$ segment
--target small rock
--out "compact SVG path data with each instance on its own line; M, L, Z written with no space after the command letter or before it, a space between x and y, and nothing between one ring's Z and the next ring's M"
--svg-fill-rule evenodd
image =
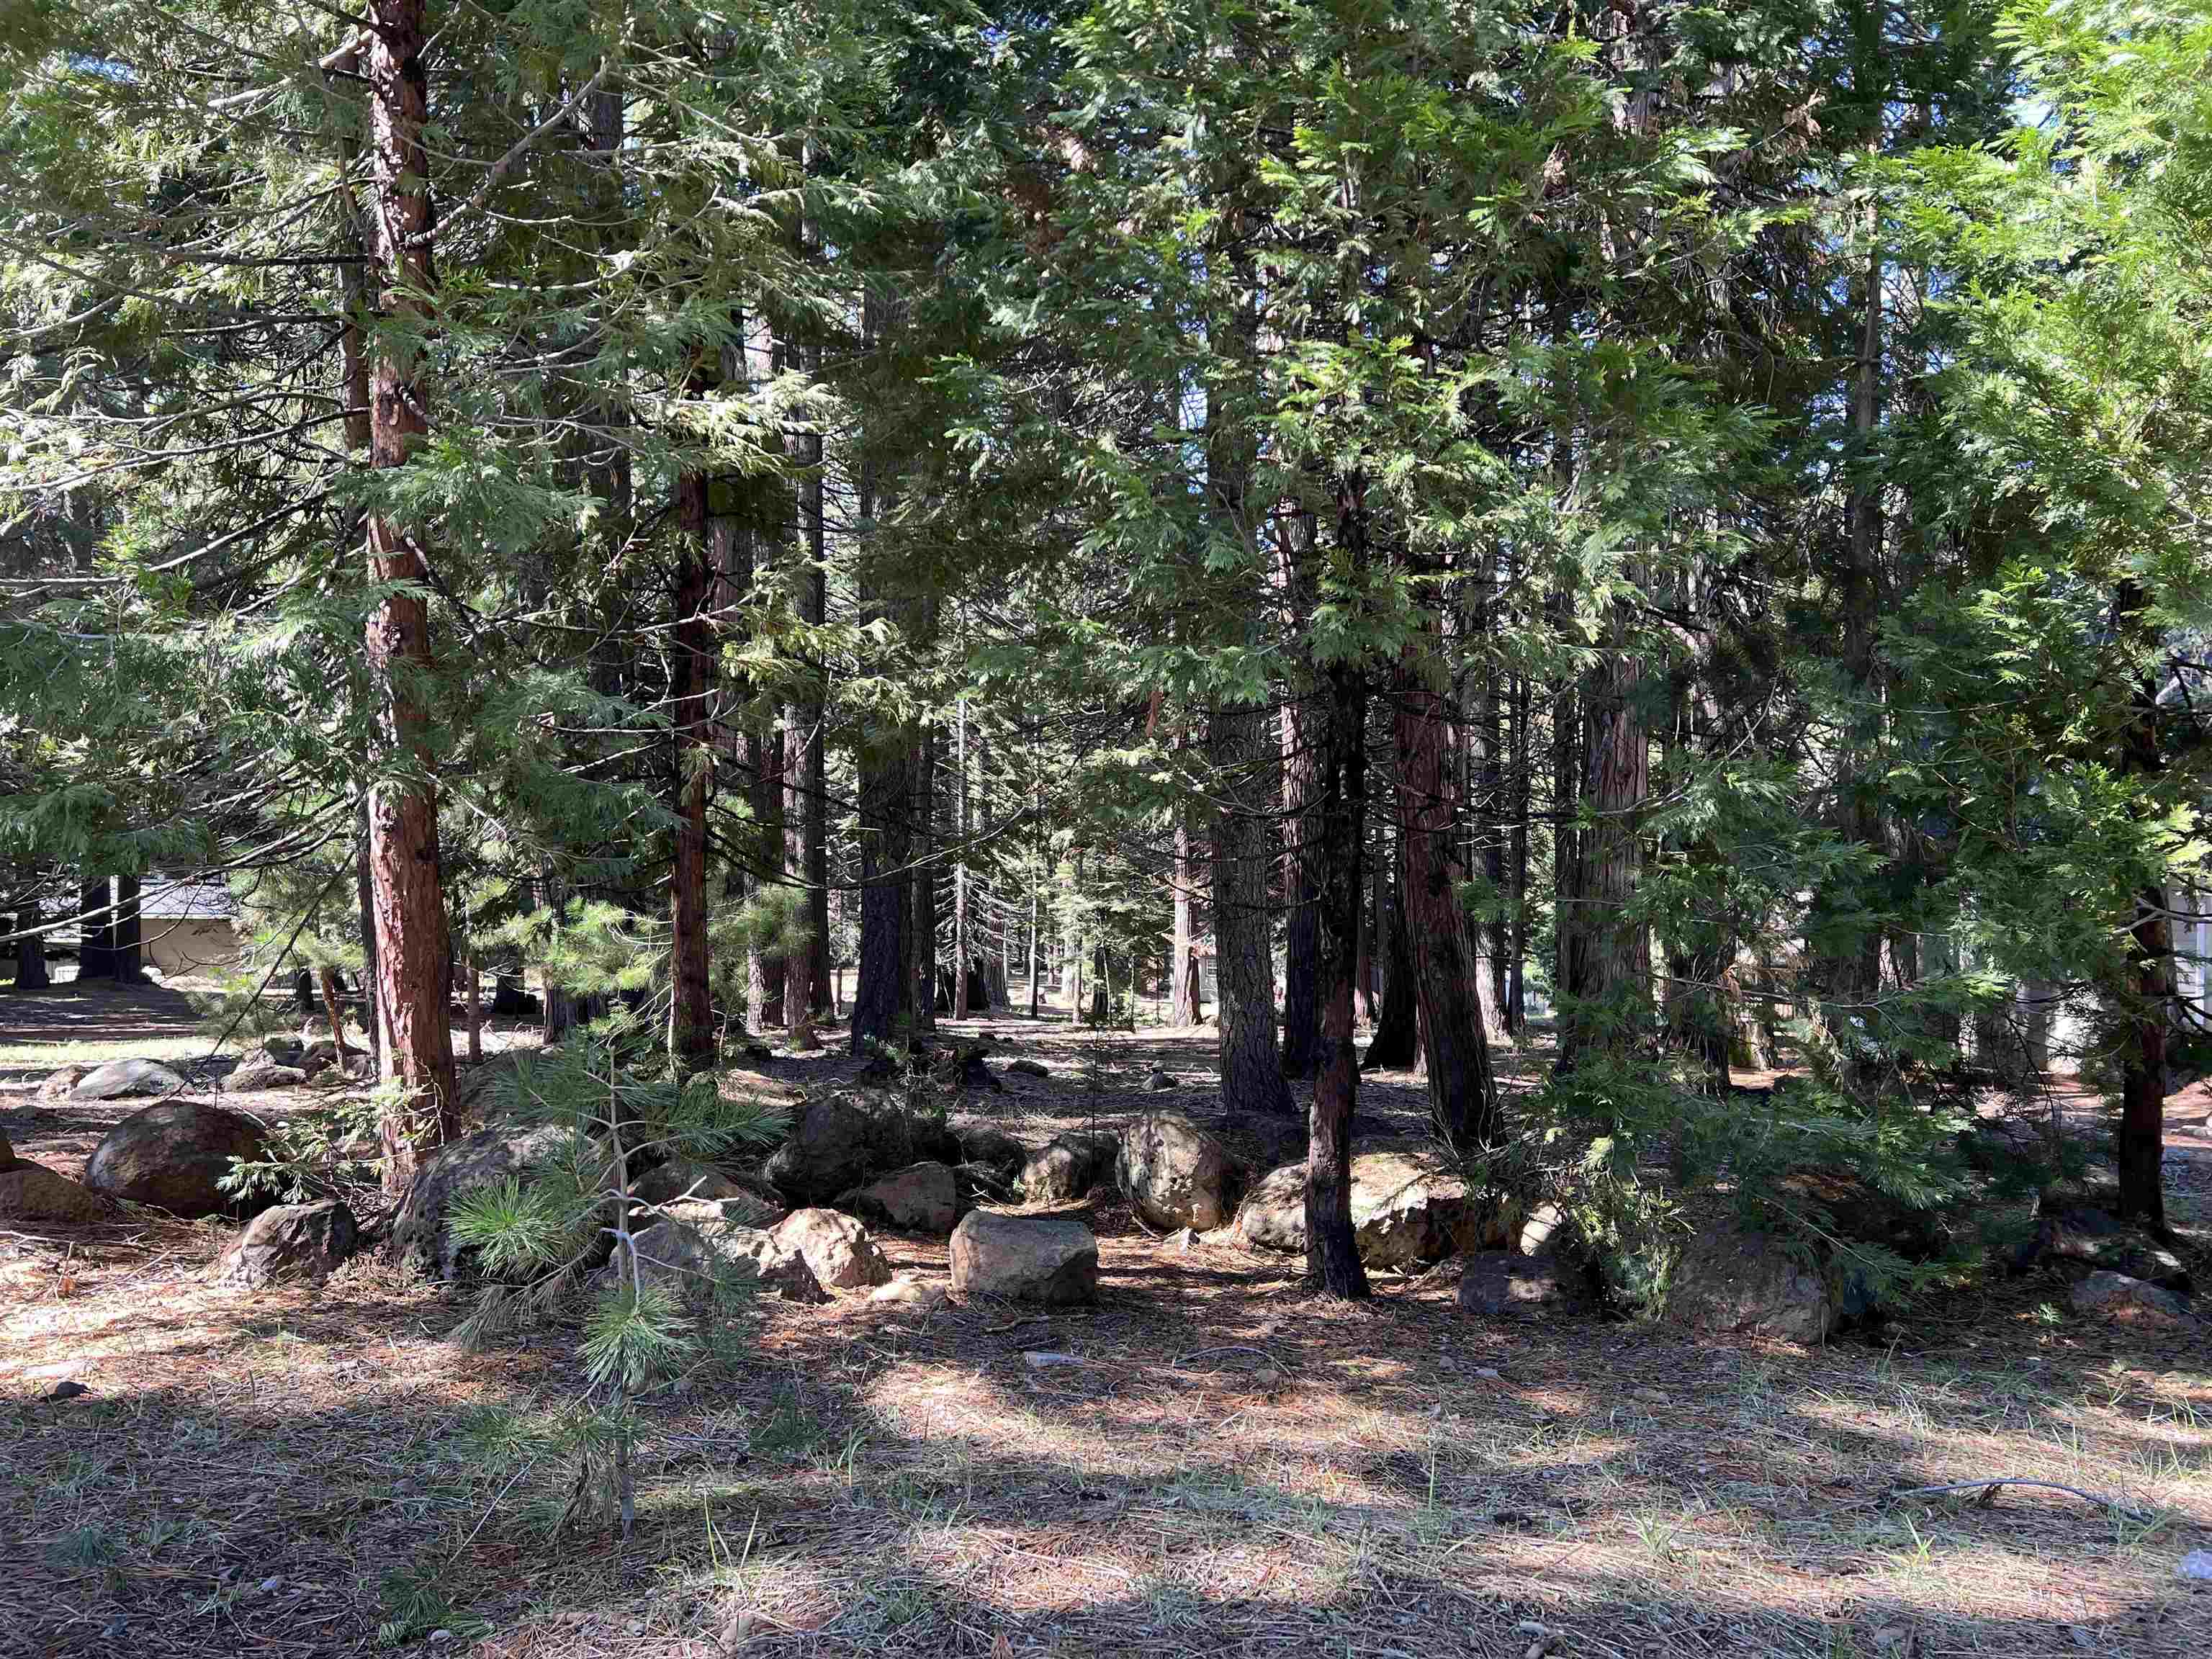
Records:
M1638 1387L1633 1392L1633 1397L1645 1402L1657 1404L1669 1403L1670 1396L1664 1391L1653 1387Z
M2094 1632L2084 1626L2077 1625L2069 1626L2069 1635L2077 1647L2087 1650L2095 1646L2096 1638Z
M1150 1074L1147 1080L1147 1087L1153 1091L1168 1091L1181 1086L1174 1075L1164 1068L1156 1068Z
M1462 1310L1492 1318L1534 1318L1551 1312L1570 1310L1575 1300L1574 1287L1557 1261L1550 1257L1535 1259L1500 1250L1474 1252L1465 1258L1457 1298Z
M1024 1356L1025 1363L1032 1369L1039 1370L1063 1366L1075 1366L1084 1363L1080 1357L1071 1353L1048 1351L1026 1351Z
M949 1298L945 1287L941 1283L920 1279L910 1275L902 1275L874 1289L868 1297L871 1304L908 1309L924 1314L933 1312L945 1306Z
M283 1588L284 1579L281 1575L276 1575L261 1581L258 1588L262 1593L273 1593Z
M84 1395L89 1392L88 1386L74 1381L64 1381L58 1383L44 1398L50 1401L65 1401Z
M1049 1069L1042 1062L1033 1058L1024 1056L1015 1059L1006 1063L1006 1068L1008 1072L1032 1077L1047 1078L1050 1075Z
M2191 1582L2212 1583L2212 1551L2198 1549L2191 1551L2184 1555L2177 1565L2177 1577Z
M852 1289L882 1285L892 1278L891 1269L882 1251L859 1221L838 1211L819 1206L797 1210L770 1231L769 1236L781 1249L795 1251L803 1257L822 1285L833 1289Z
M1193 1228L1186 1226L1168 1237L1164 1242L1164 1248L1179 1254L1188 1254L1194 1248L1199 1236Z
M428 1639L434 1645L447 1645L454 1640L454 1633L449 1629L441 1627L432 1632Z

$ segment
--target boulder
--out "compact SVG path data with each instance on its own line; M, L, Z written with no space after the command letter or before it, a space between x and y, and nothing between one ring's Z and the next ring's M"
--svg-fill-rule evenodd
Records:
M453 1201L461 1195L561 1157L599 1155L586 1143L579 1146L567 1130L502 1123L438 1148L424 1159L393 1218L390 1246L404 1267L441 1279L453 1279L462 1273L466 1252L451 1238L446 1220Z
M2020 1267L2039 1257L2057 1258L2186 1293L2192 1286L2188 1268L2178 1256L2135 1226L2116 1216L2117 1192L2092 1188L2051 1188L2038 1196L2033 1238Z
M234 1092L256 1091L299 1086L307 1081L307 1073L302 1068L280 1063L263 1050L249 1055L221 1080L223 1089Z
M787 1142L769 1158L763 1171L775 1190L797 1205L823 1204L876 1176L925 1158L952 1164L959 1159L958 1140L941 1121L910 1113L888 1103L867 1103L839 1091L811 1101L793 1125Z
M713 1201L739 1196L744 1190L720 1170L681 1158L672 1158L633 1179L629 1190L639 1203L659 1206L691 1200Z
M833 1289L856 1289L885 1283L893 1276L888 1261L863 1225L853 1217L823 1206L799 1209L777 1224L769 1234L780 1249L799 1252L823 1286Z
M1048 1078L1051 1074L1049 1069L1044 1063L1032 1057L1024 1056L1007 1062L1006 1068L1008 1073L1038 1078Z
M1017 1137L993 1125L978 1125L960 1130L957 1136L961 1154L960 1172L969 1185L988 1190L992 1196L1009 1200L1019 1194L1022 1170L1029 1157L1028 1148ZM963 1191L963 1199L973 1195Z
M2069 1303L2076 1313L2124 1322L2177 1323L2188 1319L2191 1309L2185 1297L2164 1286L2102 1268L2094 1272L2071 1290Z
M185 1079L177 1072L156 1060L141 1059L127 1059L106 1062L83 1074L70 1091L70 1098L81 1100L110 1099L140 1095L167 1096L179 1092L187 1086Z
M87 1074L89 1068L80 1066L70 1066L59 1069L47 1075L39 1091L39 1097L44 1100L54 1100L66 1098L72 1095L78 1084Z
M1666 1310L1670 1317L1698 1329L1725 1333L1748 1333L1809 1344L1821 1342L1835 1328L1843 1310L1827 1274L1796 1259L1776 1237L1744 1228L1731 1219L1715 1219L1691 1237L1674 1263L1668 1281Z
M1154 1111L1129 1124L1121 1139L1116 1166L1117 1182L1139 1216L1154 1226L1170 1230L1186 1227L1206 1231L1228 1221L1234 1213L1233 1189L1238 1172L1226 1151L1217 1139L1181 1114Z
M18 1160L0 1170L0 1219L62 1223L83 1223L108 1218L116 1213L115 1205L100 1194L37 1164Z
M682 1300L696 1304L712 1301L718 1285L746 1286L793 1303L818 1304L830 1299L804 1258L797 1251L780 1247L766 1231L724 1224L698 1226L669 1218L633 1235L640 1283L665 1289ZM592 1286L601 1290L617 1286L629 1265L618 1253L592 1277Z
M306 1204L279 1206L265 1211L247 1225L219 1259L210 1274L215 1280L258 1287L290 1279L324 1279L359 1249L359 1229L351 1211L339 1200L326 1200Z
M1022 1197L1029 1203L1064 1202L1085 1197L1110 1168L1120 1151L1120 1139L1107 1133L1076 1133L1058 1137L1025 1160L1018 1175Z
M926 1160L890 1174L840 1199L840 1207L897 1230L941 1236L950 1233L958 1217L960 1204L959 1184L953 1169L941 1163Z
M1571 1310L1577 1299L1576 1284L1563 1263L1552 1257L1536 1257L1501 1250L1483 1250L1467 1255L1456 1297L1462 1310L1494 1318L1532 1318Z
M83 1184L113 1198L158 1207L183 1217L199 1217L249 1207L219 1186L235 1159L263 1158L269 1144L261 1126L250 1116L206 1103L172 1099L140 1109L111 1128L88 1160Z
M1425 1148L1385 1148L1355 1153L1350 1206L1361 1261L1371 1267L1401 1267L1474 1249L1506 1247L1514 1242L1518 1216L1516 1206L1499 1197L1474 1194L1449 1158ZM1294 1163L1273 1170L1248 1195L1237 1213L1237 1237L1249 1247L1299 1254L1305 1250L1304 1163Z
M1023 1216L977 1209L963 1218L952 1235L950 1249L952 1287L956 1294L1056 1305L1096 1302L1097 1292L1097 1246L1091 1230L1073 1215Z

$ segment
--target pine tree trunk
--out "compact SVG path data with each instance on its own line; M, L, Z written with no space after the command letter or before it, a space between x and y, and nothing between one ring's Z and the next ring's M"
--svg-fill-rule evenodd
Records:
M27 901L16 914L15 925L18 934L14 988L22 991L50 989L52 981L46 960L42 921L38 903L34 899Z
M1378 902L1387 907L1378 912L1378 957L1384 963L1383 986L1373 1036L1363 1066L1370 1070L1413 1070L1418 1063L1420 1049L1417 974L1412 957L1403 898L1402 873L1389 881L1386 892L1378 894Z
M1194 945L1193 886L1196 874L1196 860L1193 857L1188 812L1178 806L1175 830L1173 915L1170 967L1172 990L1167 1023L1170 1027L1187 1028L1198 1024L1202 1018Z
M2166 893L2158 887L2145 887L2136 895L2127 993L2128 1023L2122 1050L2122 1109L2114 1146L2120 1212L2163 1233L2166 1224L2163 1197L2164 1103L2170 1082L2167 1048L2177 991L2172 924ZM2132 715L2122 735L2121 769L2130 777L2148 781L2164 770L2164 759L2159 745L2156 684L2147 676L2133 698ZM2145 594L2131 579L2120 584L2115 605L2123 637L2146 642L2154 635Z
M366 654L376 715L374 763L384 775L370 792L370 857L377 928L378 990L390 1040L384 1075L402 1086L407 1102L382 1124L385 1190L397 1194L411 1182L421 1153L459 1132L447 984L449 958L428 711L422 702L433 666L425 559L409 529L378 514L367 524L370 579L385 591L366 623ZM380 471L404 467L428 434L420 362L407 325L431 290L429 165L423 139L427 106L425 0L374 0L368 65L374 207L372 214L382 312L403 325L378 337L371 362L371 465ZM387 775L396 763L407 776Z
M968 725L965 699L957 702L955 755L955 833L960 846L953 872L953 958L956 964L952 1014L957 1020L969 1018L973 1000L970 982L976 978L969 927L967 845L971 832L967 735ZM988 989L983 999L988 1007Z
M781 734L768 727L748 733L744 744L749 769L747 793L760 851L762 890L775 889L780 898L789 842L786 832L786 745ZM785 951L757 943L748 951L747 1020L757 1033L788 1026L789 963Z
M1316 860L1310 847L1311 807L1319 763L1316 734L1307 729L1325 719L1317 708L1320 699L1305 699L1287 693L1281 713L1283 887L1285 920L1284 987L1280 1065L1286 1079L1311 1077L1319 1063L1320 1020L1317 959L1319 920L1316 913Z
M915 864L909 883L913 906L912 929L908 940L909 972L916 1031L933 1034L936 1030L939 983L936 944L938 913L935 871L937 744L934 726L924 725L914 738L914 793L911 807L915 837L910 854Z
M1353 999L1362 880L1361 858L1365 815L1365 738L1367 690L1364 669L1339 657L1322 671L1324 690L1311 829L1314 855L1310 869L1317 933L1321 1048L1309 1116L1308 1168L1305 1196L1308 1279L1331 1295L1363 1298L1370 1293L1351 1217L1351 1135L1357 1103L1358 1062L1354 1042ZM1341 492L1338 535L1340 550L1358 570L1366 543L1365 510L1354 480Z
M860 759L860 830L862 880L860 954L850 1029L851 1053L866 1057L872 1044L892 1045L911 1016L912 988L907 935L913 909L906 870L909 855L908 814L910 748L902 732L886 734L863 746Z
M1219 776L1211 831L1211 872L1217 970L1216 996L1224 1107L1234 1116L1287 1117L1295 1109L1279 1061L1274 1003L1265 817L1246 810L1238 800L1264 756L1266 713L1252 706L1215 710L1209 731L1210 758Z
M1510 856L1511 929L1507 996L1503 1022L1505 1030L1518 1038L1526 1033L1525 973L1530 923L1529 867L1531 794L1530 694L1528 678L1516 676L1510 703L1513 717L1511 753L1513 809Z
M76 984L112 978L114 953L114 916L108 878L82 881L80 889L78 972Z
M1457 896L1452 803L1448 795L1449 714L1445 696L1429 680L1439 632L1431 613L1419 637L1408 641L1395 666L1394 732L1398 774L1399 828L1403 847L1405 915L1428 1071L1427 1084L1434 1131L1448 1146L1467 1151L1489 1146L1499 1138L1500 1122L1468 925Z
M1560 1066L1570 1069L1592 1050L1631 1051L1639 1039L1649 1016L1650 981L1648 933L1634 913L1641 869L1640 816L1648 794L1648 742L1632 702L1642 665L1615 641L1587 682L1583 698L1587 720L1582 789L1593 818L1577 864L1571 901L1575 911L1560 1020Z
M143 931L140 902L140 882L137 876L118 876L116 879L117 899L113 930L112 976L118 985L140 985L146 982L142 961Z
M670 1048L680 1068L709 1057L714 1047L707 905L708 816L714 776L713 697L716 650L708 605L714 576L711 568L708 475L687 470L677 478L678 543L672 641L672 763L677 821L672 884L671 976L672 991ZM695 378L690 390L696 394L708 388Z

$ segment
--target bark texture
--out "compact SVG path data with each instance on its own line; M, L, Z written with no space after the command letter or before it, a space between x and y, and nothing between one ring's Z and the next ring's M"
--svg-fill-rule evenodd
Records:
M1459 901L1454 816L1449 796L1449 714L1446 697L1428 678L1438 634L1432 616L1423 632L1401 652L1394 678L1394 732L1398 775L1399 830L1403 848L1405 918L1426 1059L1432 1122L1440 1139L1462 1151L1488 1146L1499 1136L1498 1105L1468 924Z
M677 481L678 547L672 653L674 684L672 726L672 763L677 821L671 894L672 1005L670 1048L679 1064L703 1060L714 1048L707 907L707 824L714 779L713 692L716 650L708 605L714 577L710 566L709 477L700 471L685 471Z
M433 658L427 599L428 570L420 546L403 526L380 514L367 522L370 579L387 589L366 623L366 656L376 717L374 761L378 775L369 793L369 850L377 936L378 994L386 1024L385 1078L404 1086L409 1103L381 1125L386 1191L398 1193L410 1182L421 1154L459 1131L447 988L450 950L443 900L435 787L426 698ZM371 220L382 314L404 325L420 313L432 289L429 163L423 140L427 106L425 0L375 0L368 64L374 201ZM384 334L370 361L370 464L378 470L403 467L428 434L419 357L402 331Z

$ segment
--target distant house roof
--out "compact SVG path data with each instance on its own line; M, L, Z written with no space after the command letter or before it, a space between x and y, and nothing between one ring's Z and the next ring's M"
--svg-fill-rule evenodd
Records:
M140 909L142 917L168 920L236 920L240 906L226 884L219 883L171 882L150 874L143 881Z

